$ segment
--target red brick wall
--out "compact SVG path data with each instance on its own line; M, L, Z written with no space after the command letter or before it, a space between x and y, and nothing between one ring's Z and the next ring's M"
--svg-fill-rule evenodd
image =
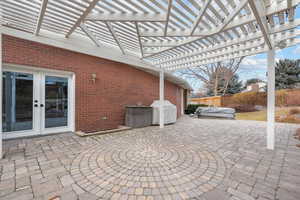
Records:
M159 82L158 78L150 74L137 69L125 64L74 52L34 42L24 40L5 35L3 38L3 62L17 64L60 70L70 71L76 73L76 130L89 131L103 130L115 128L119 125L124 124L124 106L140 102L146 105L152 104L153 100L159 98ZM181 100L180 88L174 84L167 81L165 83L165 95L168 100L177 105L178 117L180 114L180 108ZM97 80L95 84L91 81L91 73L97 73ZM107 117L107 120L103 120L102 117Z

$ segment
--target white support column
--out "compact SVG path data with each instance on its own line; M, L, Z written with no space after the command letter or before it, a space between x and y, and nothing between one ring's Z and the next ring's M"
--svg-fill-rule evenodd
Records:
M162 68L160 71L159 89L160 105L159 112L160 110L159 114L160 114L159 120L160 118L159 125L160 123L160 128L164 128L164 111L163 107L164 109L163 103L164 105L164 72Z
M275 142L275 93L275 49L268 51L268 67L267 82L268 80L267 87L268 91L267 92L267 140L267 149L274 150Z
M181 93L181 115L184 115L184 89L182 88L180 89Z
M2 34L1 30L2 26L0 26L0 158L1 160L3 156L2 147L2 93L3 95L2 90Z

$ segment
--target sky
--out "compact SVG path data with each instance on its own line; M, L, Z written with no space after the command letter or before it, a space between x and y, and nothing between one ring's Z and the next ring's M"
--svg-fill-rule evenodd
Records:
M266 79L267 63L267 55L265 52L264 54L260 54L253 56L246 57L243 61L238 71L238 74L241 80L245 81L251 78L258 78L264 80ZM276 61L280 60L281 59L300 59L300 45L299 45L291 47L281 50L277 50L276 53Z
M258 78L262 80L266 80L267 62L267 55L268 54L264 53L262 54L258 54L254 56L249 56L245 58L244 59L240 66L239 71L238 69L237 73L239 76L240 80L244 82L249 79L254 78ZM276 62L280 59L300 59L300 43L299 45L291 47L276 51ZM200 81L196 81L191 79L187 79L187 80L194 89L194 91L196 91L200 88L202 83ZM300 8L298 7L297 7L296 11L296 15L295 18L300 18Z

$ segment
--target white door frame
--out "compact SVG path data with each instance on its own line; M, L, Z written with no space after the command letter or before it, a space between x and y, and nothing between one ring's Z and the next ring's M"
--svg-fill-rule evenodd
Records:
M31 130L18 131L8 132L3 133L3 138L6 139L29 136L51 134L55 133L71 131L75 131L75 74L72 72L39 68L21 65L11 64L3 64L3 71L9 71L27 73L33 74L33 98L39 100L38 104L42 104L45 105L45 100L44 96L45 92L45 84L40 84L45 82L45 76L50 76L63 77L68 78L68 126L62 127L44 128L45 120L45 115L44 110L46 106L37 108L33 106L33 129Z

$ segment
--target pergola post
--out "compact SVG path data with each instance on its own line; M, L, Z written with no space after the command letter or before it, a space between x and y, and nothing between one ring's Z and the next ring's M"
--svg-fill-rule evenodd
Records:
M2 90L2 31L1 33L2 26L0 26L0 158L1 160L3 156L2 147L2 93L3 95Z
M267 149L274 150L275 142L275 93L275 50L273 49L268 51L268 64L267 83Z
M159 122L160 128L164 128L164 105L163 107L164 103L164 71L162 68L160 71L159 89L160 104L159 111Z

